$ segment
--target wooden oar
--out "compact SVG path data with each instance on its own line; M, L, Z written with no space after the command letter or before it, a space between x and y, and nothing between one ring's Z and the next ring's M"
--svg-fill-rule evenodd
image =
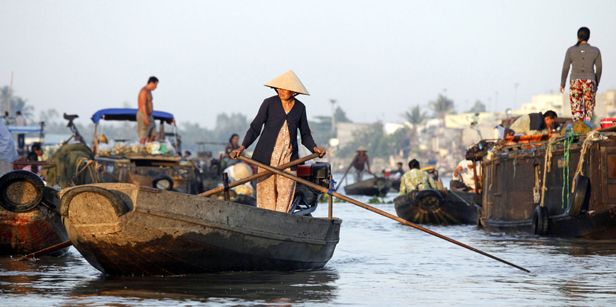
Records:
M68 240L61 243L48 247L32 253L28 254L16 259L16 261L19 261L31 258L33 258L48 254L62 249L68 247L72 245L72 241Z
M382 210L373 207L351 198L336 192L331 192L332 195L340 199L360 207L396 221L407 226L409 226L439 238L467 249L475 252L492 259L511 266L526 272L531 272L524 268L490 254L458 241L403 219ZM275 168L253 160L252 159L241 156L237 158L249 164L255 165L278 175L280 175L295 181L308 187L323 193L329 193L328 189L316 184Z
M271 174L268 170L265 172L261 172L231 183L227 187L232 188L243 184ZM307 156L306 156L287 163L282 165L278 167L279 170L283 170L303 163L305 162L319 157L319 154L312 154ZM222 186L200 193L199 196L208 197L219 193L224 191L224 186Z
M340 180L338 184L335 188L334 190L337 191L340 186L348 174L348 172L349 172L353 165L352 162L348 167L343 176Z

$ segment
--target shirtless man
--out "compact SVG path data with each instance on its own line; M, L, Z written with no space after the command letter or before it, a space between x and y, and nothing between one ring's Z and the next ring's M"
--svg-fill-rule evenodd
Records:
M138 135L140 139L140 143L144 144L148 141L154 141L155 137L154 133L155 127L154 119L152 115L153 111L153 100L152 93L157 87L159 81L157 77L152 76L148 79L148 83L140 90L138 98L137 126Z

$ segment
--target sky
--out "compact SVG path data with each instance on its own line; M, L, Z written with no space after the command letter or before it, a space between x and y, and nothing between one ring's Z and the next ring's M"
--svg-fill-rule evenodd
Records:
M400 122L404 111L417 104L428 110L428 103L442 92L454 100L458 111L465 111L478 99L486 103L489 111L502 111L530 100L532 95L558 90L563 59L566 49L575 43L577 28L587 25L591 30L590 43L602 49L604 71L599 90L616 89L615 53L616 1L355 1L312 0L208 1L92 1L78 0L46 1L0 0L0 85L8 85L13 72L14 94L27 99L38 111L53 108L60 112L77 113L84 124L97 109L136 104L138 92L151 74L160 78L159 88L153 93L155 108L174 113L178 121L197 122L206 127L213 127L217 113L239 112L253 118L263 99L275 94L264 83L291 68L297 73L312 95L299 98L306 104L309 117L331 114L330 99L335 99L352 120L359 122Z

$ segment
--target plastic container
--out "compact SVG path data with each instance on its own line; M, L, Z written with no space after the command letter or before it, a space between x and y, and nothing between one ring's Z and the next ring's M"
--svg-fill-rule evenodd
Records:
M604 129L612 127L616 125L616 118L603 118L600 123L601 125L601 129Z

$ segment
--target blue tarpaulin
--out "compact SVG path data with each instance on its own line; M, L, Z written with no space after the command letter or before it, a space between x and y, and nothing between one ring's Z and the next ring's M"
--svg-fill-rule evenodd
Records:
M137 109L129 108L108 108L106 109L102 109L96 112L92 115L91 120L96 124L98 124L100 120L106 120L129 121L136 121ZM169 124L173 123L174 119L173 114L167 112L159 111L154 110L152 114L155 120L160 120L164 121Z

